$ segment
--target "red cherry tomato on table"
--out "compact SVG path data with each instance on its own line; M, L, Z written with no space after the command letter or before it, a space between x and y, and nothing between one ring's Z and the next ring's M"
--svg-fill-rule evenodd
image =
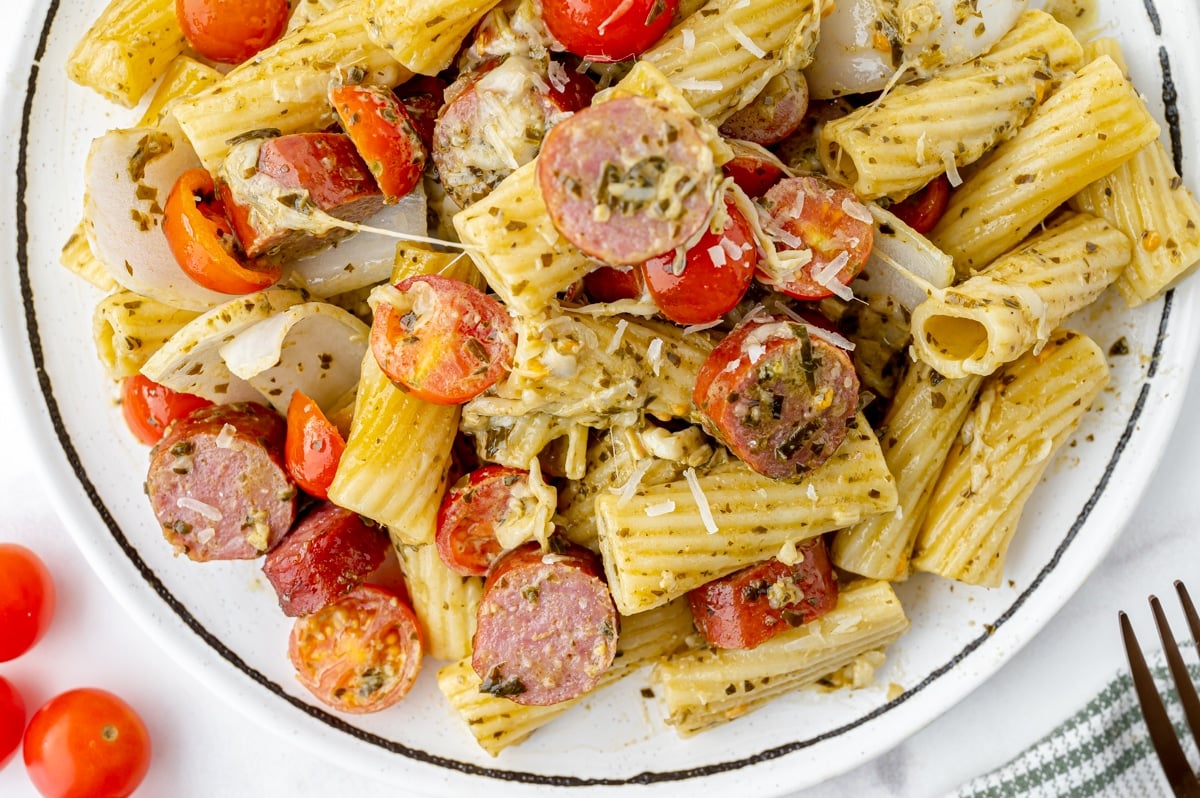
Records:
M439 555L445 565L457 573L468 576L483 576L503 551L494 531L507 514L514 491L527 484L528 471L492 464L475 470L464 480L450 488L443 499L437 515L436 540Z
M139 715L124 701L108 691L92 688L82 688L66 692L52 699L34 714L24 735L23 757L29 776L40 793L48 798L119 798L130 795L142 781L149 768L151 755L151 744L148 730Z
M948 178L943 174L935 178L924 187L902 201L891 206L889 210L916 231L923 234L927 233L935 227L947 207L951 192L951 188Z
M294 481L309 494L327 500L328 488L332 482L345 447L345 442L339 430L325 415L313 400L298 390L293 393L287 412L287 432L285 442L285 468Z
M416 127L405 108L391 91L385 87L368 85L342 85L330 90L330 101L341 122L342 126L375 179L387 202L394 203L412 191L422 178L427 156L426 150Z
M801 176L781 180L765 193L762 202L775 226L784 232L776 235L776 246L780 251L809 249L812 258L782 282L773 286L783 293L801 300L821 299L834 294L830 284L835 281L847 286L865 266L873 246L874 226L870 212L851 190L836 186L817 176ZM842 266L833 275L823 276L837 262Z
M190 394L176 392L137 373L122 380L122 413L131 432L144 444L153 445L161 439L166 429L173 421L185 417L195 410L212 405L212 401Z
M234 64L241 63L276 41L284 31L289 13L288 0L176 0L176 14L186 39L200 54L215 61Z
M415 615L401 597L379 586L363 585L321 610L296 621L289 640L289 655L299 681L322 702L340 711L357 714L379 711L396 703L410 691L419 672L424 644Z
M686 251L684 266L678 274L674 270L674 251L651 259L643 264L642 271L647 288L662 314L679 325L703 324L718 320L738 304L753 279L758 261L757 250L749 223L733 202L725 200L726 221L721 231L707 230L695 245Z
M380 301L375 307L370 340L371 348L380 367L389 378L422 400L443 405L464 403L497 382L511 366L516 348L516 336L512 320L500 302L465 282L435 275L416 275L397 284L395 301Z
M0 770L4 767L20 745L25 726L26 708L22 696L8 680L0 676Z
M260 269L250 269L240 261L234 234L224 212L224 204L216 194L213 177L204 168L195 168L185 172L179 177L169 193L164 210L162 229L172 253L185 274L203 287L222 293L240 295L264 289L278 281L282 273L280 265L265 265Z
M592 61L607 62L620 61L642 53L657 41L669 28L679 4L677 0L543 0L542 9L543 19L549 31L567 51Z
M56 603L56 591L51 575L40 558L32 551L18 544L0 542L0 662L10 661L28 651L45 633L53 616Z

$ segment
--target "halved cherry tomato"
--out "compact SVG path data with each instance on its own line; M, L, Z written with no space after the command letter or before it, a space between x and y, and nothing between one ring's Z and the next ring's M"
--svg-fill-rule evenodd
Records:
M922 188L902 201L891 206L889 210L919 233L925 234L934 228L944 213L950 198L951 188L948 178L943 174L935 178Z
M868 260L873 244L874 226L868 209L851 190L836 186L819 177L806 175L782 180L768 191L762 201L775 225L799 241L792 242L777 236L776 247L781 250L811 250L811 259L774 287L783 293L801 300L814 300L831 296L834 290L828 286L835 280L846 286L858 275ZM826 271L840 261L841 267L834 274L826 276Z
M130 795L142 781L149 768L151 756L151 742L147 728L135 710L119 697L107 691L94 688L81 688L66 692L52 699L34 713L24 734L23 757L30 778L41 794L49 798L94 798L99 795L117 798Z
M544 0L542 4L543 19L549 31L565 50L592 61L607 62L620 61L642 53L658 40L669 28L679 4L678 0Z
M800 558L794 565L788 565L777 559L762 562L708 583L690 592L689 601L697 628L709 643L717 647L743 649L752 648L781 633L823 615L833 609L837 601L837 584L823 539L816 537L796 546Z
M0 662L10 661L28 651L45 633L53 616L56 604L56 591L52 577L40 557L26 547L13 543L0 543Z
M427 157L426 149L414 123L403 106L389 88L371 85L341 85L330 90L330 101L344 129L375 179L387 203L393 203L410 193L422 179Z
M758 260L757 250L751 229L743 214L732 201L725 200L726 221L721 231L707 230L695 245L686 251L684 266L678 274L674 270L674 252L666 253L646 261L641 268L647 288L659 309L665 317L679 324L705 324L719 319L737 305L753 280Z
M374 585L362 585L323 609L296 621L289 640L289 655L299 681L321 701L339 711L357 714L379 711L396 703L408 693L417 678L421 664L423 643L419 626L411 608L395 593Z
M185 417L195 410L212 405L211 401L195 395L177 392L140 374L136 374L122 380L122 413L131 432L144 444L153 445L161 439L166 429L173 421Z
M8 680L0 675L0 770L6 765L20 745L25 727L26 709L23 697Z
M437 514L436 541L439 555L445 565L457 573L467 576L483 576L503 551L495 533L496 526L501 523L508 512L514 489L526 482L529 472L519 469L492 464L475 470L451 487L444 497Z
M393 381L423 400L444 405L464 403L497 382L511 366L516 348L516 336L512 320L500 302L462 281L435 275L415 275L396 285L396 296L375 305L370 341L372 350L383 372Z
M176 0L176 14L185 37L200 54L215 61L234 64L241 63L276 41L284 31L290 10L288 0Z
M316 498L327 499L329 486L332 482L345 447L345 441L336 426L329 421L316 402L298 390L292 394L287 413L287 432L285 442L285 468L289 475L305 491Z
M589 299L594 302L610 303L625 299L639 299L643 293L644 283L641 269L632 267L599 266L583 276L583 287Z
M261 269L246 268L238 258L236 240L224 211L224 204L216 194L213 177L204 168L195 168L185 172L179 177L169 193L165 207L162 228L172 252L184 273L198 284L217 292L240 295L264 289L278 281L282 273L282 266L263 264Z

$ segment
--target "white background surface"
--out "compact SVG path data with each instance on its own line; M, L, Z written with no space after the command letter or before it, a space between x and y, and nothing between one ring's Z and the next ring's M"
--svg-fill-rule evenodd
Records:
M401 793L383 783L379 773L345 771L299 748L293 739L271 735L214 696L170 658L116 604L72 544L31 464L33 441L16 425L6 431L0 451L0 540L19 542L37 551L49 565L58 586L58 613L47 637L25 656L0 666L0 672L24 694L30 711L59 692L78 686L99 686L120 694L138 709L151 729L155 750L151 771L138 796L324 795L393 796ZM1145 640L1152 640L1152 624L1145 600L1148 592L1169 593L1172 579L1183 578L1200 590L1200 379L1193 378L1182 419L1152 487L1117 544L1071 602L1041 634L977 692L891 753L799 796L936 796L971 776L1003 763L1073 712L1124 665L1116 623L1116 610L1128 609ZM0 26L0 59L10 59L23 32L25 2L7 4L5 25ZM35 795L18 757L0 772L0 796L18 798ZM5 381L0 378L0 420L18 417L15 401ZM6 88L24 86L25 75L5 68ZM0 327L0 337L20 333Z

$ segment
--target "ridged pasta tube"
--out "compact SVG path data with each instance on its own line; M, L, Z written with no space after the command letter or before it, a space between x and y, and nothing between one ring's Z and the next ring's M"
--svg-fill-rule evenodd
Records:
M66 66L68 76L74 81L125 107L133 107L187 45L176 14L175 0L112 0L68 55Z
M1109 379L1109 367L1099 346L1087 336L1068 330L1058 330L1039 353L1028 353L986 379L953 447L933 493L913 554L913 568L971 584L993 587L1000 585L1007 551L1028 498L1051 461Z

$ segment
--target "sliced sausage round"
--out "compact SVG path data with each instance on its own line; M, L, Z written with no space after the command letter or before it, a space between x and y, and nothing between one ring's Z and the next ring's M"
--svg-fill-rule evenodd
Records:
M595 553L582 547L555 540L551 552L543 552L535 541L512 550L497 561L487 579L478 612L471 665L482 680L482 691L526 705L549 705L576 698L594 687L615 656L618 630L618 616Z
M680 246L698 232L707 219L715 201L716 170L713 154L697 129L684 115L641 96L626 96L588 107L557 125L546 135L538 160L537 180L551 219L558 231L585 254L613 265L634 265Z
M796 70L785 70L769 80L762 91L749 104L732 115L721 124L720 131L724 136L750 141L763 146L779 143L796 131L804 119L808 106L809 95L806 81L802 73Z
M774 558L748 567L710 582L689 592L689 603L697 629L709 644L722 648L745 649L754 647L783 632L826 614L837 605L837 582L824 540L819 536L796 545L797 559L789 564Z
M388 533L382 527L365 522L358 514L329 502L322 502L306 514L286 536L267 554L263 566L264 574L275 589L282 609L288 617L297 617L314 613L360 585L367 576L382 564L390 544Z
M704 427L753 470L773 479L797 478L826 461L842 442L857 410L859 381L847 352L801 323L786 320L752 320L736 328L710 354L699 371L692 396Z
M151 451L146 489L155 515L167 540L193 560L252 559L271 549L290 529L295 516L297 488L286 472L284 462L285 421L275 411L253 402L205 407L172 424L164 437Z

